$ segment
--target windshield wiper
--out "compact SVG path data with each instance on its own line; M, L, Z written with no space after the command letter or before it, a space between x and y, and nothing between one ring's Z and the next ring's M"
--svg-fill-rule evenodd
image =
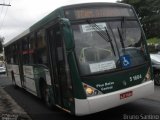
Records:
M122 17L121 26L121 31L119 27L117 27L118 32L120 39L120 43L121 41L122 49L123 47L125 51L125 47L124 42L126 38L126 27L124 26L125 24L125 20L126 22L125 17Z
M94 22L90 20L87 20L87 21L92 28L106 41L110 43L112 50L115 56L116 56L116 55L112 41L112 40L106 27L104 28L106 32L105 32ZM98 30L98 31L97 32L97 30Z
M119 27L117 27L119 36L120 37L120 41L123 49L124 47L125 49L124 40L124 39L120 30Z

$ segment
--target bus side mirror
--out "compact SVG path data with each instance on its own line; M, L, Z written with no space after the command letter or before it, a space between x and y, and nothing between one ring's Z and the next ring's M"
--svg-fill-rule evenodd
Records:
M73 35L71 27L71 25L68 19L64 18L60 18L62 19L60 21L62 22L60 22L62 30L62 33L63 35L66 48L67 51L69 51L73 49L74 49L75 43L74 45Z

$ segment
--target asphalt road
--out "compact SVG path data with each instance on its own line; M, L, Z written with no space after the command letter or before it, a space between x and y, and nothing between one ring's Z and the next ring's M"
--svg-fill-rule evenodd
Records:
M100 120L120 120L118 119L125 120L130 119L134 120L139 119L144 120L155 120L160 119L160 96L159 98L160 91L160 87L156 87L155 90L156 90L155 94L142 99L140 99L130 103L114 108L101 112L94 114L81 117L78 117L70 115L67 113L57 108L56 107L51 110L45 106L41 100L27 92L20 88L18 89L16 89L9 83L5 81L5 83L2 82L3 81L1 75L0 78L1 81L5 87L5 91L7 91L12 98L28 113L33 120L82 120L86 119L89 120L93 119ZM3 79L5 78L4 76Z
M8 86L6 85L11 85L12 82L9 80L8 79L7 75L5 74L0 74L0 86L3 87Z

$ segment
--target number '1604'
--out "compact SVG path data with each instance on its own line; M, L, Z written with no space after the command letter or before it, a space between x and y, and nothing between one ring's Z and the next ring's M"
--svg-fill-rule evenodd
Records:
M135 75L131 77L130 76L130 81L134 81L138 80L142 78L142 75L140 73L139 75Z

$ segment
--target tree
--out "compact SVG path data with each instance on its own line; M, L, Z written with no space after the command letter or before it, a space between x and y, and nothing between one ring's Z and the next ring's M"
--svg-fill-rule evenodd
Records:
M0 53L4 52L3 51L3 47L4 37L0 37Z
M147 38L158 37L160 38L160 0L122 0L117 2L125 3L133 5L133 6L135 9L142 24L144 30L147 37Z

